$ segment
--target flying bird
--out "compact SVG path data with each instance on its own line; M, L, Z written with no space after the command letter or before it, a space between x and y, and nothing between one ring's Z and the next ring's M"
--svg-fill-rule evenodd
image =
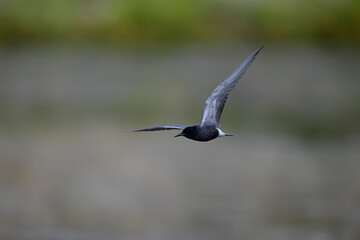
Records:
M133 132L151 131L168 130L181 130L183 131L179 134L174 137L183 136L187 138L192 140L204 142L212 140L218 137L229 136L233 136L235 135L223 132L220 128L220 118L227 100L231 91L236 85L245 73L249 67L263 47L261 47L247 58L238 68L214 90L206 101L202 121L200 125L189 126L177 125L165 125L146 128L135 130Z

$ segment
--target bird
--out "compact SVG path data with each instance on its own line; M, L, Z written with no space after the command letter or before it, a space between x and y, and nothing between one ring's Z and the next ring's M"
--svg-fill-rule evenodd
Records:
M223 132L220 128L220 120L223 110L228 98L230 93L248 69L260 51L262 50L263 46L262 46L239 65L229 77L227 78L219 85L217 87L208 98L205 103L204 111L202 120L200 125L189 126L179 125L164 125L134 130L132 132L156 131L165 130L183 130L180 134L175 135L174 137L178 137L182 136L192 140L202 142L206 142L214 139L219 137L230 136L236 136L233 134Z

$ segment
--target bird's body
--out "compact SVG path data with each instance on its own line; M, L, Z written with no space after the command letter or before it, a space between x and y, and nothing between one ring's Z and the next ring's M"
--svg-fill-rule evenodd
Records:
M262 47L248 57L233 73L216 88L206 101L204 109L203 117L202 121L200 125L191 126L175 125L165 125L141 129L135 130L133 132L148 131L171 130L176 129L183 131L179 134L174 137L183 136L192 140L204 142L212 140L218 137L227 136L235 136L231 134L225 133L219 128L221 124L219 124L221 115L226 102L231 91L242 77L245 73L255 58L262 48Z
M194 125L196 126L191 126L184 129L183 132L174 137L183 136L190 139L203 142L212 140L218 137L219 137L220 133L217 127L213 125L208 125L204 126L198 125Z

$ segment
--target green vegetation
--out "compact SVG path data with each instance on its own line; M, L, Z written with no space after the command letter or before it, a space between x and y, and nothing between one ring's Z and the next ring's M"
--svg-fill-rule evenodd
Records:
M177 0L124 0L120 1L110 0L77 1L73 0L2 0L0 4L0 44L29 43L57 43L62 42L81 43L119 44L127 46L169 44L205 42L250 41L273 42L294 42L358 44L360 39L360 2L356 0L330 1L312 0L275 1L248 1L237 3L233 1Z

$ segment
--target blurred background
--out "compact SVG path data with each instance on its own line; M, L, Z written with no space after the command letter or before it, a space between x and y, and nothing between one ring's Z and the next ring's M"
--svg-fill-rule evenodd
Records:
M198 0L87 0L0 0L0 239L126 239L132 240L199 239L314 239L319 240L360 239L360 2L356 0L278 0L274 1ZM265 46L245 76L233 91L225 108L221 123L224 131L232 133L237 137L222 138L206 143L194 142L184 138L173 138L177 131L129 134L128 130L163 124L193 125L200 123L205 100L219 83L225 79L242 61L262 45Z

